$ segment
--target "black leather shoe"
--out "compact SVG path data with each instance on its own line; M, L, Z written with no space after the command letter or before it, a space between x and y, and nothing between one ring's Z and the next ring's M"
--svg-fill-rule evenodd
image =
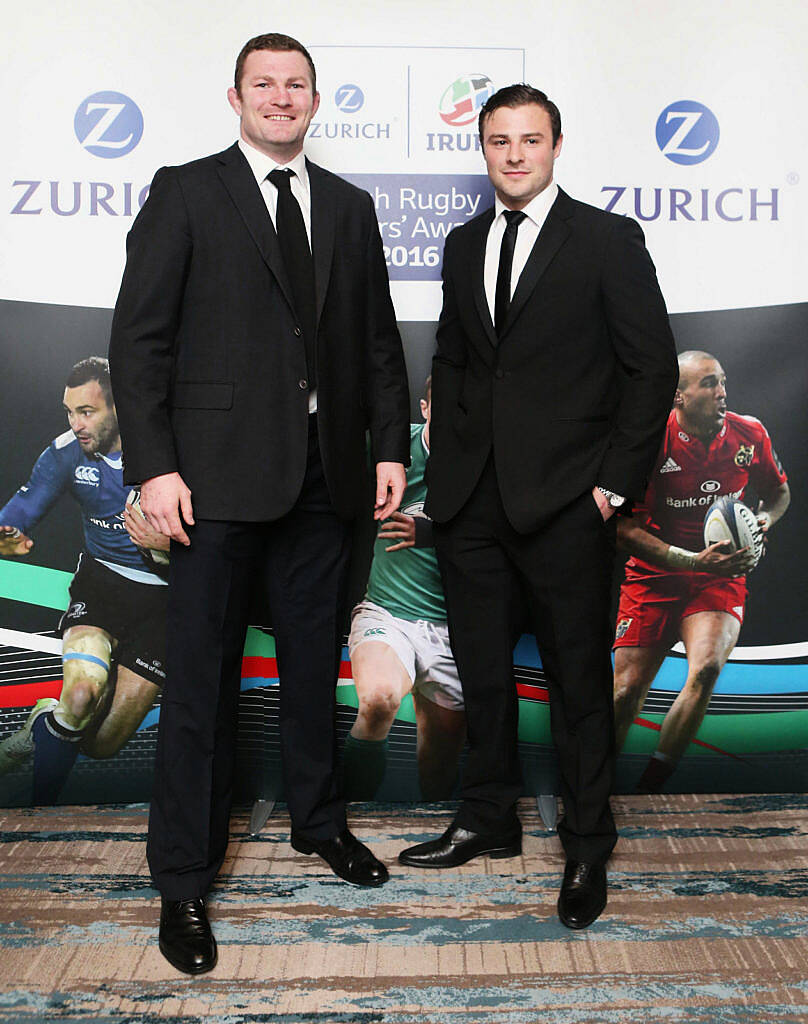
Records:
M567 860L558 902L558 915L563 924L572 929L582 929L587 927L599 917L606 905L607 899L607 881L605 865Z
M384 884L389 878L388 872L384 864L346 828L337 836L324 840L308 838L292 831L290 840L293 849L304 854L316 853L328 864L336 875L355 885L370 887L376 887Z
M164 957L177 969L187 974L200 974L211 970L217 962L217 948L207 917L204 902L201 898L173 901L163 898L162 903L159 934L159 948Z
M522 851L522 835L521 826L517 826L514 830L503 835L477 833L452 824L440 838L406 849L399 854L399 862L404 865L425 868L447 868L461 865L478 856L487 855L493 858L507 858L520 855Z

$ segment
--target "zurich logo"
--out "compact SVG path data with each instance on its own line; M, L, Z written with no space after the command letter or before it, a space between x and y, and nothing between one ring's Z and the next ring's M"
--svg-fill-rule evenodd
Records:
M716 149L720 134L718 121L712 111L701 103L689 100L682 100L668 105L661 113L656 123L656 141L663 155L675 163L689 165L699 163L707 159Z
M365 98L362 89L354 84L344 84L337 89L334 99L337 107L344 113L356 113L362 108Z
M129 97L115 91L102 91L91 95L80 103L74 116L74 128L77 139L84 149L96 156L104 158L116 158L126 155L136 147L142 137L144 124L142 112Z

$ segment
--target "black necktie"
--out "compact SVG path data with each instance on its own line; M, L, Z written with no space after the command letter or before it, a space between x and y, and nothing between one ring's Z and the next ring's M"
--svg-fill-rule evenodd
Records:
M504 215L507 222L501 245L495 295L495 329L497 336L501 337L511 302L511 282L513 258L519 224L527 215L522 211L505 210Z
M301 209L297 200L292 194L290 184L293 171L286 169L276 169L268 174L268 180L278 189L275 225L284 263L292 290L298 325L302 333L305 347L308 383L311 389L316 386L316 346L315 342L316 320L316 304L314 282L313 260Z

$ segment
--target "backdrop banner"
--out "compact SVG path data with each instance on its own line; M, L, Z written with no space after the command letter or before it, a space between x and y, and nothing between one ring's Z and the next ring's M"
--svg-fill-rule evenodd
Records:
M748 579L748 596L738 643L718 679L704 720L667 786L668 791L737 792L804 791L808 780L808 640L801 611L808 603L808 562L801 528L808 476L805 345L808 317L803 251L808 219L803 173L808 143L799 126L808 101L804 64L808 10L796 0L784 0L774 20L749 0L727 5L684 0L665 9L618 0L604 8L581 0L549 0L493 25L490 5L471 0L462 8L417 0L374 11L351 0L324 15L313 0L302 0L282 23L270 23L246 0L229 3L226 24L218 11L180 0L166 13L138 0L113 12L99 0L85 0L81 18L28 5L6 28L8 56L2 69L4 139L0 313L6 432L0 468L0 523L25 527L31 550L0 559L0 805L32 803L34 760L26 725L38 700L59 698L64 684L60 617L84 614L68 591L88 529L104 552L122 538L124 509L101 501L116 460L66 462L74 439L63 404L69 371L80 359L106 355L112 311L124 264L125 239L157 169L226 148L237 137L237 122L225 96L242 42L263 31L287 31L311 48L322 100L305 146L309 157L369 192L376 207L408 368L414 425L422 422L420 407L441 302L440 265L447 233L487 209L493 200L476 131L479 108L497 88L523 79L546 91L561 109L564 140L555 180L575 198L639 221L655 263L679 350L706 350L724 367L729 410L762 422L791 488L791 508L771 530L766 555ZM96 598L135 631L137 642L111 650L127 673L116 676L58 796L60 803L148 800L159 709L160 656L151 649L152 615L164 586L152 580L145 609L124 607L102 581ZM271 624L258 603L244 653L240 715L240 799L281 797L277 719L278 683ZM525 635L514 654L525 793L546 794L557 791L545 680L535 642ZM618 761L618 791L631 791L659 740L662 722L686 681L685 649L674 637ZM407 696L389 732L386 773L375 795L381 800L420 799L415 706ZM343 743L359 706L346 647L338 685L338 729ZM728 489L707 473L690 495L674 499L705 511ZM113 701L139 678L141 714L125 722ZM356 598L362 597L370 550L353 575ZM739 446L734 464L747 467L762 453ZM617 636L627 620L616 616L623 564L614 577ZM754 510L760 497L752 476L743 500ZM12 518L21 505L32 509L30 529ZM261 437L243 439L260 453Z

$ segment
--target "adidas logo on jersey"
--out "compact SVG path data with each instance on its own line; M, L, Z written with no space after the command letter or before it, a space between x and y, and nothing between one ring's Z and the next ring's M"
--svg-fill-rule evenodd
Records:
M681 471L681 467L676 463L672 457L668 457L667 459L660 469L660 474Z

